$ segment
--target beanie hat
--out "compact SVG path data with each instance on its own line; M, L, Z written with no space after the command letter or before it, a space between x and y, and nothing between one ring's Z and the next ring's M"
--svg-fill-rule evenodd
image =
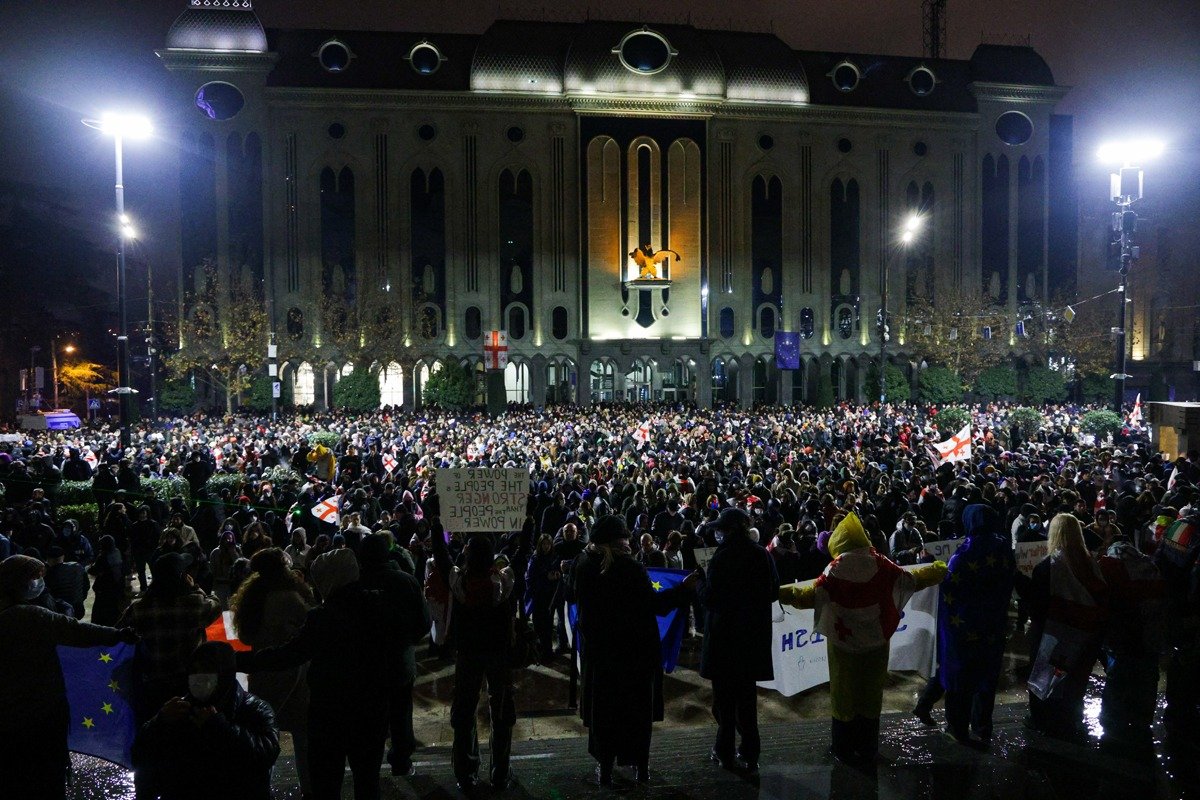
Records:
M353 551L344 548L331 551L317 557L310 567L310 573L316 588L321 595L326 598L342 587L359 579L359 566Z

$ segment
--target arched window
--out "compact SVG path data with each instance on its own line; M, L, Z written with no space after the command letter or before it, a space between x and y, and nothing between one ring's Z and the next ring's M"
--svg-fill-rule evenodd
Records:
M466 309L465 318L465 337L469 340L478 340L482 334L481 310L475 306L471 306Z
M380 401L380 407L400 407L403 403L403 370L397 362L391 362L379 371Z
M553 309L551 331L553 338L560 341L566 338L568 334L568 313L566 308L562 306L558 306Z
M765 306L760 309L759 329L761 336L767 339L772 339L775 333L776 321L776 316L774 308L770 306Z
M511 403L527 403L529 399L529 368L527 364L509 361L505 369L505 385L507 401Z
M851 338L854 332L854 319L852 310L847 306L842 306L837 313L837 328L840 338L845 340Z
M735 323L734 312L731 307L726 306L721 309L719 313L719 329L721 337L727 339L733 337L735 332Z
M293 396L296 404L300 406L311 405L315 402L315 378L312 366L307 362L302 362L296 371L295 376L295 384Z
M815 317L813 309L809 307L802 308L800 316L800 334L803 339L809 339L814 335L815 329Z
M419 309L417 317L417 335L424 340L431 341L437 339L441 332L441 321L438 307L431 305L426 305Z
M510 341L517 341L525 338L527 323L525 309L519 305L512 305L509 309L507 314L508 328L508 337Z

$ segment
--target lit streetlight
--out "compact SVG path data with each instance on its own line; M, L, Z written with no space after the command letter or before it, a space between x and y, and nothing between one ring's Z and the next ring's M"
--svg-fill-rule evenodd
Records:
M58 335L52 343L51 349L53 392L53 405L55 410L60 409L59 394L59 370L57 356L58 349L57 345ZM75 352L76 348L73 344L69 343L62 347L63 352L69 355Z
M1118 171L1111 174L1110 185L1110 197L1119 209L1112 216L1112 231L1119 233L1120 254L1119 283L1119 327L1114 329L1116 345L1115 370L1111 377L1115 380L1114 397L1114 408L1119 414L1123 408L1125 380L1130 376L1126 373L1127 282L1130 266L1140 257L1139 248L1133 242L1133 235L1136 231L1138 215L1131 207L1143 196L1143 163L1161 155L1165 149L1162 142L1150 138L1120 142L1106 143L1098 149L1097 156L1102 163L1119 166Z
M880 404L886 403L886 385L887 343L890 336L890 328L888 318L888 296L890 269L886 268L884 270L880 312L879 318L880 352L879 381L880 395ZM902 245L906 247L912 244L923 225L923 218L920 214L912 213L905 220L899 239Z
M125 212L123 174L123 142L127 139L134 140L145 139L153 133L153 126L146 116L131 114L104 113L99 120L83 119L85 125L113 138L115 145L115 195L117 219L120 227L117 243L119 323L118 332L118 357L117 392L120 396L119 414L121 447L129 447L130 441L128 398L130 377L126 301L126 271L125 248L126 240L134 238L135 232Z

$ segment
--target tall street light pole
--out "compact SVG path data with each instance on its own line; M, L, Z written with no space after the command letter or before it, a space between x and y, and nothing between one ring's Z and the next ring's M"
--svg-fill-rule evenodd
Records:
M880 351L879 380L880 405L886 404L886 387L887 345L890 338L890 323L888 317L888 297L890 278L890 265L885 265L883 277L881 297L881 308L879 318ZM922 217L917 214L912 214L906 219L900 240L906 249L914 240L922 225Z
M1136 231L1138 216L1131 208L1143 195L1143 173L1140 164L1161 154L1164 146L1159 142L1144 140L1140 141L1105 144L1099 149L1098 156L1102 162L1120 164L1119 171L1110 175L1110 197L1119 210L1113 214L1113 230L1119 234L1120 259L1118 292L1119 300L1118 326L1115 330L1115 371L1111 376L1115 383L1113 409L1121 414L1124 403L1127 362L1127 285L1130 268L1140 255L1140 248L1133 243L1133 235Z
M128 339L125 241L135 235L124 209L123 154L123 143L125 139L140 139L148 137L152 132L152 126L148 119L142 116L123 114L104 114L100 120L82 120L85 125L113 137L115 146L115 198L117 217L120 227L117 242L117 271L119 319L118 330L117 387L115 391L119 401L119 417L120 443L122 448L129 448L131 441L129 404L133 390L131 386Z

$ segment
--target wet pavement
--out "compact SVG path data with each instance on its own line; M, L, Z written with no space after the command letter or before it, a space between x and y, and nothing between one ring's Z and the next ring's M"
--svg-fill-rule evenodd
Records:
M1023 641L1013 637L996 710L996 734L990 751L981 754L944 739L936 728L926 728L908 713L924 680L914 674L893 674L885 699L880 761L872 774L837 764L828 756L828 691L823 687L789 698L760 689L760 715L763 737L762 770L757 780L724 771L707 760L714 730L709 709L711 690L693 669L698 659L698 639L686 642L680 668L666 679L667 719L656 726L649 787L636 787L629 782L622 792L602 791L583 783L595 766L586 753L586 734L576 715L568 709L569 663L564 656L549 666L522 671L517 688L519 722L514 733L513 768L520 784L497 798L561 800L623 796L653 800L708 800L837 798L957 800L961 798L1151 800L1200 797L1200 743L1172 740L1157 726L1145 752L1107 739L1098 721L1102 673L1094 679L1085 710L1089 738L1079 743L1059 742L1023 728L1026 705L1023 683L1013 674L1025 663ZM419 662L414 719L417 738L423 745L416 758L418 774L410 779L390 777L385 766L384 797L429 800L461 797L454 785L449 757L449 701L453 678L452 663L425 655ZM129 773L93 759L75 756L76 779L67 796L73 800L133 800ZM290 740L285 734L284 751L274 772L275 799L298 800ZM481 736L486 741L486 703L481 703ZM349 774L342 797L353 797Z

